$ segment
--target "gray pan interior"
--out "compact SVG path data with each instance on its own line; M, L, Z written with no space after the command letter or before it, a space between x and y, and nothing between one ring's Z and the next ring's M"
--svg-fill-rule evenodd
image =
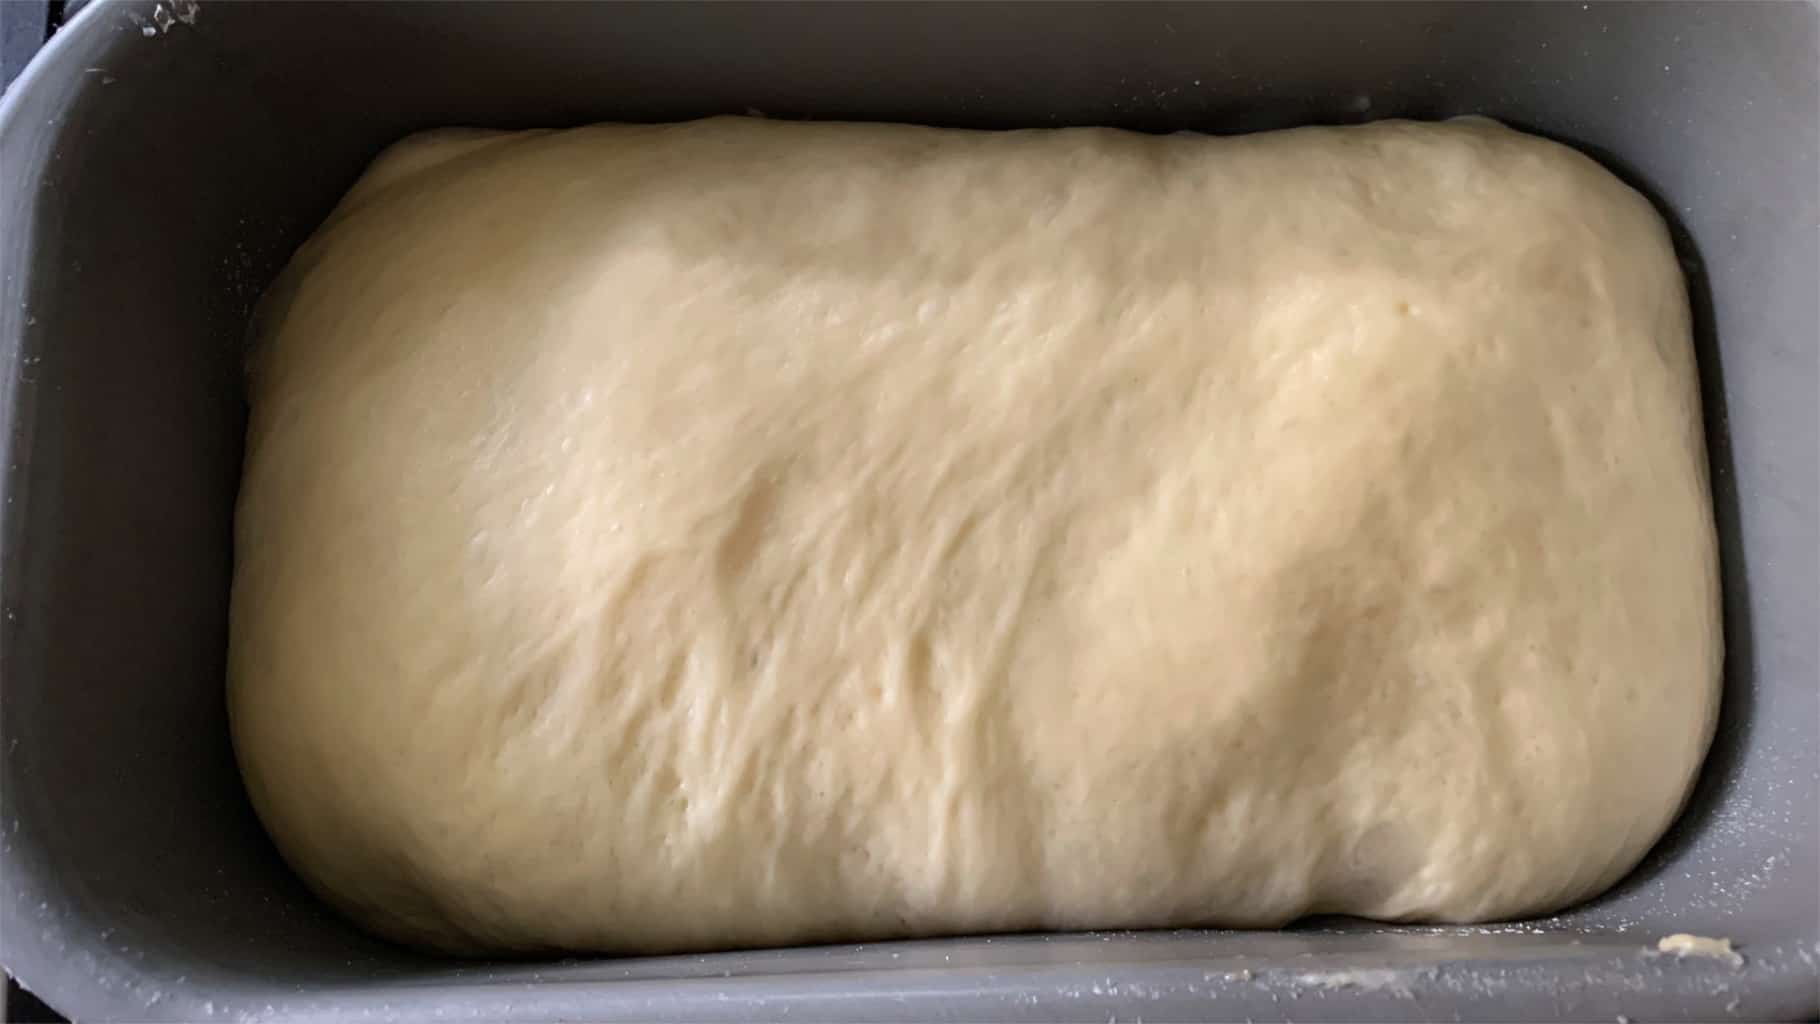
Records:
M515 1019L1453 1019L1792 1017L1820 1013L1820 711L1817 646L1820 257L1820 7L1804 4L698 6L295 4L131 0L88 6L43 52L0 107L0 414L5 471L0 530L0 961L52 1004L80 1018ZM1691 808L1640 870L1599 901L1554 918L1494 928L1419 928L1321 920L1283 931L1010 936L611 961L467 963L428 960L361 936L307 895L276 856L245 805L224 731L222 680L231 519L245 415L238 360L248 304L377 148L411 130L440 125L547 126L606 119L669 120L751 109L775 116L895 120L988 128L1080 124L1230 132L1381 117L1484 113L1578 144L1654 197L1673 222L1693 288L1723 557L1729 656L1721 731ZM1645 946L1677 930L1733 938L1745 964L1651 956Z

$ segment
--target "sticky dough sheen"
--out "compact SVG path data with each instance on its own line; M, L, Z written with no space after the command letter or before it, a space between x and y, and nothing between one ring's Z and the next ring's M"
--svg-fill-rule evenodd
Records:
M229 696L237 750L255 805L291 862L319 892L379 933L447 950L661 951L982 931L1211 924L1269 927L1312 912L1464 922L1546 911L1600 892L1636 862L1682 803L1714 726L1720 656L1714 544L1684 287L1664 226L1645 200L1578 153L1486 122L1399 123L1218 138L1091 129L1000 133L723 119L681 125L414 136L384 154L300 253L264 306L237 536Z

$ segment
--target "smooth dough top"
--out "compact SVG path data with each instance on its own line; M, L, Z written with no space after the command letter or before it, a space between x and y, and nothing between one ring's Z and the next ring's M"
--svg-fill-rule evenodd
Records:
M237 536L229 695L236 747L254 804L291 862L319 892L381 934L448 950L662 951L982 931L1208 924L1269 927L1315 911L1461 923L1547 911L1600 892L1637 861L1684 801L1714 726L1721 650L1715 546L1684 284L1663 223L1644 199L1579 153L1484 121L1316 128L1229 138L1080 129L1000 133L720 119L679 125L415 136L386 152L299 254L264 306Z

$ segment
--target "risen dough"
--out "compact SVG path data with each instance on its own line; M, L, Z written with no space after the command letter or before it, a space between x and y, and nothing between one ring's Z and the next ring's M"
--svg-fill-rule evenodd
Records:
M1080 130L986 133L724 119L676 126L416 137L387 152L298 256L266 306L239 514L229 693L237 748L255 806L296 868L327 897L382 934L450 950L672 950L993 930L1283 922L1313 911L1463 922L1545 911L1596 893L1636 862L1684 800L1714 723L1720 655L1714 543L1683 284L1662 223L1643 199L1581 155L1487 122L1315 129L1232 138Z

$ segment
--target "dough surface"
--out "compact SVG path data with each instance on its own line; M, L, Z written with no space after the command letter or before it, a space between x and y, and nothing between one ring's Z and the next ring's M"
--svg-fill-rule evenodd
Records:
M719 119L680 125L414 136L385 153L295 259L262 308L237 535L228 694L236 747L253 803L290 861L317 891L380 934L451 951L670 951L984 931L1208 924L1272 927L1313 911L1460 923L1547 911L1598 893L1637 862L1683 803L1714 727L1721 650L1715 546L1684 284L1663 224L1645 200L1579 153L1484 121L1319 128L1227 138L1079 129L1006 133Z

